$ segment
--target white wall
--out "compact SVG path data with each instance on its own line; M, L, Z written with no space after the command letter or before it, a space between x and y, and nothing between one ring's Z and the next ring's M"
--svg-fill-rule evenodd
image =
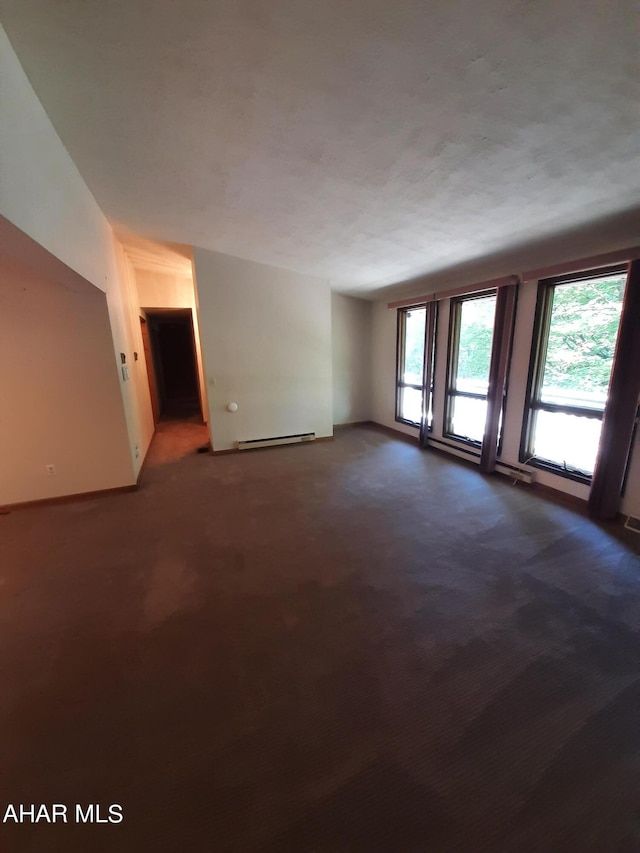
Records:
M134 265L137 294L137 303L139 308L189 308L192 312L199 386L203 421L208 422L207 395L202 355L198 314L193 276L148 269Z
M371 420L371 329L372 303L360 299L333 293L331 297L332 315L333 414L333 424L346 424Z
M332 373L330 288L326 281L196 248L194 255L203 355L209 395L210 425L214 450L233 449L236 441L311 432L320 437L332 435ZM226 404L232 401L238 403L239 411L233 414L226 411Z
M5 33L0 26L0 161L1 213L33 239L86 279L105 291L109 274L113 272L111 229L58 136L33 90Z
M0 482L0 505L4 505L129 485L135 482L130 456L117 372L114 364L111 334L105 295L87 282L82 289L73 289L33 271L30 267L0 252L0 362L3 366L0 376L0 447L2 451ZM46 470L48 463L56 466L57 474L48 477Z
M144 390L133 364L133 351L137 348L130 318L131 296L129 282L121 274L118 256L119 248L110 226L63 145L32 88L2 28L0 29L0 213L5 220L33 241L35 248L28 259L30 267L48 268L52 266L37 249L41 247L81 278L107 293L113 340L112 357L115 375L120 377L118 353L125 352L130 370L130 380L119 379L121 397L117 416L126 419L129 441L129 460L137 475L148 442L142 426L141 408ZM3 221L1 232L3 246L12 238ZM58 280L71 278L63 271L59 271Z

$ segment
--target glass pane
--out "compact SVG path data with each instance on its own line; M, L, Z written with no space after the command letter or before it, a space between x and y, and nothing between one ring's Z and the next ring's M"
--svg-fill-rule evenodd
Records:
M424 347L426 308L413 309L405 313L404 363L402 367L401 381L410 384L421 385L423 381Z
M532 452L535 456L567 468L577 470L589 474L593 473L602 424L599 419L583 417L561 413L538 410L536 415L532 447Z
M540 397L544 402L593 408L602 411L605 405L625 286L625 274L618 274L610 277L559 285L554 288L548 345Z
M401 388L400 393L400 416L404 419L419 424L422 416L422 391L410 388Z
M465 300L460 305L461 314L458 344L457 372L453 380L454 387L459 390L483 394L487 392L496 300L495 294L487 297Z
M451 431L455 435L475 441L481 442L483 438L486 418L487 404L486 400L457 396L453 396L451 403L452 407L451 418Z

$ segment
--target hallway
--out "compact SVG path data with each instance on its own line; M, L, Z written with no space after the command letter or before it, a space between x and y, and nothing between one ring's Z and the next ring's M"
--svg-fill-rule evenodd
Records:
M207 425L203 424L200 415L195 415L189 418L169 419L162 419L158 421L145 463L143 476L147 475L150 468L156 466L178 461L186 456L197 452L198 448L205 446L209 441L209 433Z

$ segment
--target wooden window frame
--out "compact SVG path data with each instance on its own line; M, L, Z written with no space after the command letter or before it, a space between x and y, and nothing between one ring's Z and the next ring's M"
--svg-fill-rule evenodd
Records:
M477 450L482 448L483 440L474 440L453 432L452 427L452 422L455 397L463 397L475 399L487 400L488 394L480 394L473 392L462 392L455 389L454 385L457 372L462 305L466 302L497 295L497 289L491 289L466 295L462 295L451 299L450 304L449 329L447 347L447 367L446 390L443 429L443 437L460 444Z
M540 398L548 347L554 292L556 287L625 273L626 265L616 265L557 276L539 281L531 351L520 445L519 462L579 483L590 485L594 475L565 466L533 455L532 446L538 410L592 418L603 421L605 408L600 410L587 407L545 403Z
M420 445L426 447L429 436L433 433L434 416L433 407L435 388L435 374L436 364L439 303L434 301L426 305L424 359L423 382L423 415L420 434ZM430 406L432 410L432 419L430 425L428 421L428 413Z
M396 362L396 378L395 421L423 431L423 425L427 426L426 432L431 433L434 425L426 425L426 419L428 411L430 398L433 394L438 305L435 301L430 303L404 306L397 309ZM406 317L409 312L425 308L425 331L423 347L423 374L421 384L406 383L402 380L406 340ZM409 388L422 392L422 407L423 416L420 423L401 417L401 397L403 388Z

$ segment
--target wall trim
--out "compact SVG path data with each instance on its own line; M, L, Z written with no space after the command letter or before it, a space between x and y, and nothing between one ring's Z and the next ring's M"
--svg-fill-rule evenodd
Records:
M0 508L0 515L8 514L16 510L45 507L105 497L119 494L135 492L139 488L137 483L101 490L90 491L53 497L2 505Z
M333 429L336 430L366 426L373 424L374 422L370 420L361 420L363 421L347 422L348 423L333 424Z
M387 303L387 309L422 306L430 302L453 297L459 295L470 294L485 289L491 289L506 285L516 284L520 281L537 280L567 273L580 272L619 263L626 263L640 259L640 246L636 246L569 261L505 276L479 283L472 283L448 290L442 291L436 291Z
M519 283L519 276L514 274L473 284L465 285L447 290L443 291L435 291L431 293L415 297L388 303L386 308L390 309L406 307L415 307L425 305L432 302L454 297L468 295L488 290L493 290L501 287L514 285Z
M375 421L372 421L367 424L376 430L387 434L393 437L404 441L413 445L419 446L419 435L412 436L393 428Z

